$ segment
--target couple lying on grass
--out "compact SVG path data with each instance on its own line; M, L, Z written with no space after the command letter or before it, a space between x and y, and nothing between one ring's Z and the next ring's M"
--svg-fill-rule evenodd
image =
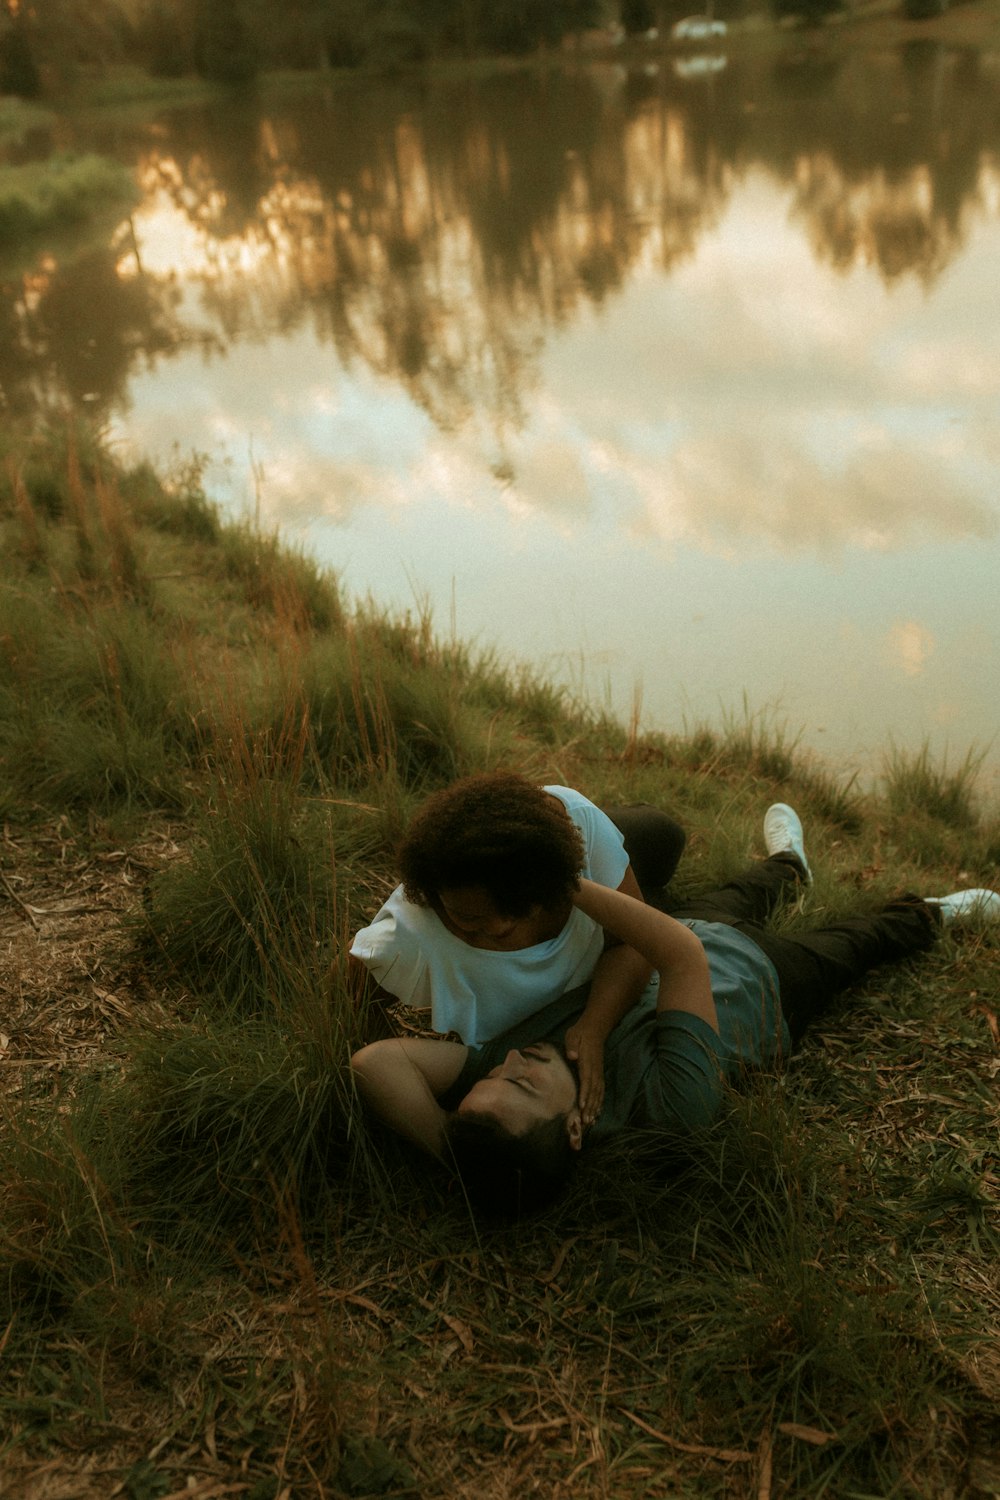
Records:
M938 898L901 897L878 912L793 936L769 932L763 924L781 902L811 880L800 820L785 803L767 809L763 831L767 857L719 889L664 911L642 900L640 878L648 896L669 881L684 843L680 829L653 809L615 809L609 817L568 788L536 788L517 776L474 777L430 799L400 851L404 882L352 945L352 954L375 976L382 992L414 1005L430 1005L435 1029L456 1031L465 1041L391 1037L365 1046L351 1059L361 1094L374 1113L405 1138L457 1169L472 1200L497 1212L524 1212L541 1206L560 1190L581 1147L629 1127L662 1127L676 1141L705 1128L719 1112L727 1085L751 1068L774 1068L839 994L877 966L929 950L940 928L969 915L1000 920L1000 893L973 889Z

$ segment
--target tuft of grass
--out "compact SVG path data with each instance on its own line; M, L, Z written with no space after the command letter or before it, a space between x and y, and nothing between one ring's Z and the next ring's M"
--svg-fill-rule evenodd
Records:
M180 467L175 475L165 481L148 462L141 462L121 472L118 488L124 501L136 515L159 531L178 536L192 543L211 546L219 541L224 529L217 509L205 494L202 480L203 462L196 457Z
M303 965L313 967L312 954L327 947L334 922L334 865L325 827L300 799L298 785L271 777L245 744L234 743L232 760L221 772L214 796L201 821L201 836L190 859L166 870L152 885L143 927L168 972L200 992L219 994L226 1006L253 1011L281 1007L300 982Z
M977 824L976 784L985 756L985 751L970 750L957 767L949 768L946 754L935 762L927 741L916 752L909 752L892 743L883 761L884 794L890 810L898 819L912 815L934 819L952 829L968 830Z
M527 666L502 664L492 651L473 660L459 658L456 664L471 681L472 688L488 712L499 718L511 719L520 727L522 734L545 746L553 747L565 743L569 725L581 739L593 736L600 721L598 715L586 704L579 701L565 686L549 681Z
M23 1306L57 1309L71 1306L83 1288L117 1283L129 1275L141 1250L122 1210L119 1189L119 1168L100 1133L100 1103L93 1088L61 1109L36 1104L19 1110L5 1103L1 1119L5 1144L5 1191L0 1203L0 1242L6 1273L0 1285L7 1320Z
M709 788L720 779L748 789L762 783L807 795L823 816L852 832L858 828L859 800L855 775L847 778L800 749L797 736L790 735L786 722L776 719L773 709L753 710L745 697L740 712L724 711L721 730L702 725L686 726L682 734L630 734L622 759L633 769L649 768L654 775L672 771Z
M335 580L306 555L283 545L276 534L265 535L246 522L222 529L217 536L220 561L227 575L240 583L252 608L265 610L300 630L328 631L343 626L344 611ZM189 515L196 515L189 503Z
M463 678L439 661L417 666L383 651L379 640L357 632L350 637L340 674L334 669L325 676L321 657L310 662L311 692L319 758L337 780L365 781L375 769L381 774L391 768L406 788L427 789L478 768L483 763L482 747L486 737L484 718L463 695Z
M132 1030L121 1044L128 1049L128 1069L115 1100L111 1128L120 1138L116 1147L126 1162L124 1188L132 1220L157 1242L203 1254L205 1244L225 1244L220 1235L246 1243L275 1241L275 1216L283 1203L292 1212L320 1213L333 1193L347 1193L361 1155L355 1120L357 1107L349 1081L348 1007L341 1003L312 1038L262 1017L252 1024L230 1012L193 1022Z
M125 604L93 613L84 601L69 596L54 611L51 600L28 591L0 596L0 753L9 787L23 800L49 799L63 806L110 810L117 805L176 806L184 795L177 754L188 734L187 691L180 662L147 617Z

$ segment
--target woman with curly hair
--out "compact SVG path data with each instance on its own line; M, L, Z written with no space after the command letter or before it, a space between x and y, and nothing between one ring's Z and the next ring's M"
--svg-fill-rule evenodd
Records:
M607 1035L650 983L650 965L635 950L611 938L573 903L579 876L640 898L655 898L672 875L684 845L684 832L663 813L649 807L612 809L610 817L577 791L561 786L539 786L514 773L496 772L464 778L432 796L416 814L398 853L402 881L366 928L356 935L350 952L376 981L381 994L415 1008L430 1008L434 1030L455 1033L470 1045L487 1041L572 989L589 983L589 997L581 1018L567 1037L567 1054L579 1068L584 1118L597 1118L603 1097L603 1047ZM630 863L629 849L635 848L639 877Z

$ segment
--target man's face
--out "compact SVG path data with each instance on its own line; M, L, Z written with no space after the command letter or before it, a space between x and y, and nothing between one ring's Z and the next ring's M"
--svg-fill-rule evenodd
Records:
M569 1140L576 1149L580 1143L582 1128L577 1101L577 1082L564 1058L551 1043L541 1042L508 1053L503 1062L469 1090L458 1106L458 1113L487 1115L497 1120L513 1135L520 1136L536 1125L560 1116L566 1116Z

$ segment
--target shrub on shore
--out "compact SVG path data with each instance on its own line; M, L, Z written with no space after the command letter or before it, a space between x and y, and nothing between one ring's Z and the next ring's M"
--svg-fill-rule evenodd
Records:
M112 213L126 215L139 199L138 187L128 169L93 153L81 156L56 155L43 162L0 166L0 249L9 249L43 232L74 228Z
M52 124L53 117L50 111L42 106L19 99L7 96L0 98L0 144L9 144L21 140L32 131L42 129Z

